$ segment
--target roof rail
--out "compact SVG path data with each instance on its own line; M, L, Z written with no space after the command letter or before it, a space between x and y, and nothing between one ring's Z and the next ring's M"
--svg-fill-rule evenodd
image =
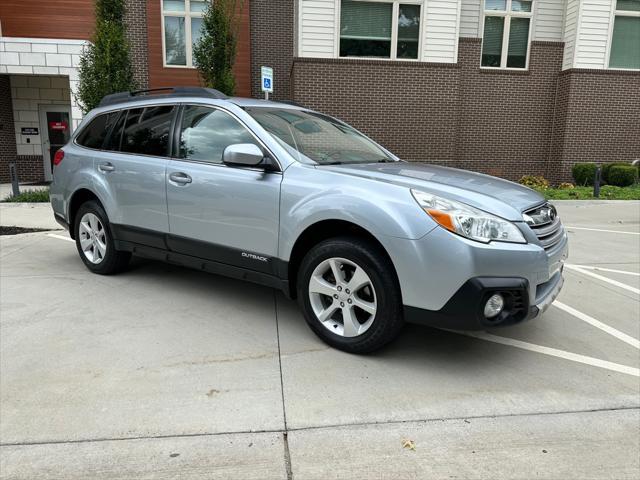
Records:
M177 87L169 87L134 91L128 92L120 92L104 96L98 106L101 107L138 100L148 97L158 97L167 98L191 96L202 96L214 99L227 99L228 97L220 91L214 89L202 87L182 86Z

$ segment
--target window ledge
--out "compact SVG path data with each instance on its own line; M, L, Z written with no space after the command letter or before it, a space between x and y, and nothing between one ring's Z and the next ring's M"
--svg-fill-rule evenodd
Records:
M478 70L482 73L491 74L496 74L519 75L530 75L531 73L530 69L503 68L489 67L484 67L480 66Z
M426 62L418 60L397 60L373 58L364 58L348 57L334 58L312 57L293 57L293 63L310 63L333 64L356 65L369 65L392 66L414 67L421 68L430 67L453 68L459 68L459 63L431 62Z

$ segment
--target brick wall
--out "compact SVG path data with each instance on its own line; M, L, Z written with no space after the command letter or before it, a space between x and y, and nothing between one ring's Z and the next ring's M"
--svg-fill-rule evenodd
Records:
M640 158L640 72L632 72L605 70L588 70L574 69L562 72L559 77L556 121L554 126L553 145L548 171L549 178L555 181L571 180L571 166L577 162L593 162L630 161Z
M293 70L293 98L302 104L340 118L351 124L406 160L450 164L455 161L458 115L457 109L459 92L460 69L455 65L347 59L325 59L295 58Z
M544 174L550 153L550 142L553 123L556 83L561 66L563 47L562 43L532 42L529 71L523 72L489 71L480 69L480 41L476 39L459 39L459 64L414 63L345 59L325 59L295 58L293 69L293 98L303 104L342 118L406 160L421 161L465 168L517 180L523 173Z
M524 174L545 175L550 151L554 113L557 79L562 66L563 43L532 41L528 71L498 71L479 68L481 39L460 39L459 52L459 64L461 68L458 135L456 156L459 160L459 166L469 169L516 180Z
M134 76L138 88L143 89L148 88L149 81L148 62L147 31L147 0L127 0L124 20L126 28L126 33L130 46L131 59L133 68Z
M260 88L260 66L271 66L274 70L274 92L271 96L272 99L291 99L290 82L291 69L294 52L295 8L293 0L250 0L251 58L251 96L260 98L264 95Z
M9 75L0 75L0 183L5 183L10 181L9 172L9 163L15 160L16 156L16 139L14 131L14 126L13 111L11 101L11 92Z

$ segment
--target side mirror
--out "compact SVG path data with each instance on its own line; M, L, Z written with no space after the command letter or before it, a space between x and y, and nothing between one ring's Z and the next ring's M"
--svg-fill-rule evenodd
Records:
M264 153L257 145L248 143L242 144L233 144L226 147L223 153L223 157L222 159L225 164L240 166L256 166L261 163L264 158Z

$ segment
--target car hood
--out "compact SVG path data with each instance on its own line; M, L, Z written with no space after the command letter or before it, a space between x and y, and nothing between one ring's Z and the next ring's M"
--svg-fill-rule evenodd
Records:
M491 176L459 169L437 166L420 163L395 162L393 163L361 164L331 165L319 167L342 174L356 176L421 190L465 203L511 221L523 221L522 212L543 202L544 198L536 192L519 184Z

